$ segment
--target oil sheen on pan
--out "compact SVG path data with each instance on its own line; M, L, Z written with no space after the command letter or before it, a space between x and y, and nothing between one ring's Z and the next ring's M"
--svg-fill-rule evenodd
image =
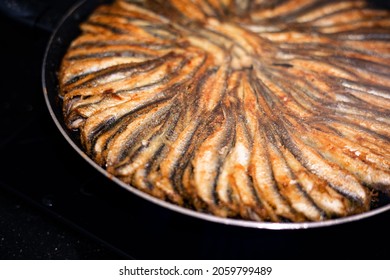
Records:
M222 217L273 222L292 222L319 221L352 215L370 210L378 194L388 194L390 189L390 12L371 5L369 1L263 0L252 1L214 0L136 0L117 0L112 4L99 6L81 26L82 34L73 41L62 62L59 77L64 119L68 128L79 132L82 144L87 154L110 173L124 182L158 198L188 208Z

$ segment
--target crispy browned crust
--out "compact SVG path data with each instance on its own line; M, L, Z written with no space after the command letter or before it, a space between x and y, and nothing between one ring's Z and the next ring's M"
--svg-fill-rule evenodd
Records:
M390 12L370 6L367 1L275 0L268 1L198 0L142 0L134 1L117 0L114 4L99 7L81 26L82 34L73 41L63 61L59 77L65 122L70 129L79 131L85 151L99 164L121 180L156 197L187 207L220 216L269 221L315 221L355 214L369 210L372 191L390 192Z

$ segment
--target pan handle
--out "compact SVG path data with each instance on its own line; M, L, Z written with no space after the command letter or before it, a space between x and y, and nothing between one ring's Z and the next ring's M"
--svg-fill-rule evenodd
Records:
M36 28L44 30L51 32L55 30L56 25L66 12L77 0L63 0L59 1L47 0L0 0L0 13L1 13L26 25L32 28Z

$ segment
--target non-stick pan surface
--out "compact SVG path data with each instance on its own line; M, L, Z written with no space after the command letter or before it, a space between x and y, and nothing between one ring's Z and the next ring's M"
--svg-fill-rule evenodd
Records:
M68 130L65 126L62 116L61 101L58 96L59 90L57 76L62 58L71 42L80 33L79 24L86 19L91 12L100 4L112 1L82 1L75 5L62 20L54 32L48 45L44 59L42 75L44 94L47 105L53 120L64 137L75 150L91 165L100 172L111 179L114 183L138 196L151 202L180 213L201 219L224 224L245 227L264 229L301 229L331 226L344 223L351 222L371 217L390 209L390 202L389 198L380 196L376 208L368 212L343 218L318 222L290 223L278 223L247 221L216 217L211 215L201 213L188 209L160 200L142 192L135 188L124 183L118 179L112 176L88 157L83 151L77 134Z

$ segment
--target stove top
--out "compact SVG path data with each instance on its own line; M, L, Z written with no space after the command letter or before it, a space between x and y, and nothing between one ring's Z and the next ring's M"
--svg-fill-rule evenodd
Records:
M0 182L0 258L34 259L38 258L117 259L123 258L152 259L388 259L390 255L390 246L387 241L390 231L387 224L390 219L390 213L384 213L359 221L325 228L277 231L235 227L200 220L168 210L144 200L124 190L99 173L78 155L62 137L52 121L45 104L41 86L41 67L44 51L50 34L21 24L0 15L1 34L3 39L0 45L3 65L0 87L0 152L2 160Z

